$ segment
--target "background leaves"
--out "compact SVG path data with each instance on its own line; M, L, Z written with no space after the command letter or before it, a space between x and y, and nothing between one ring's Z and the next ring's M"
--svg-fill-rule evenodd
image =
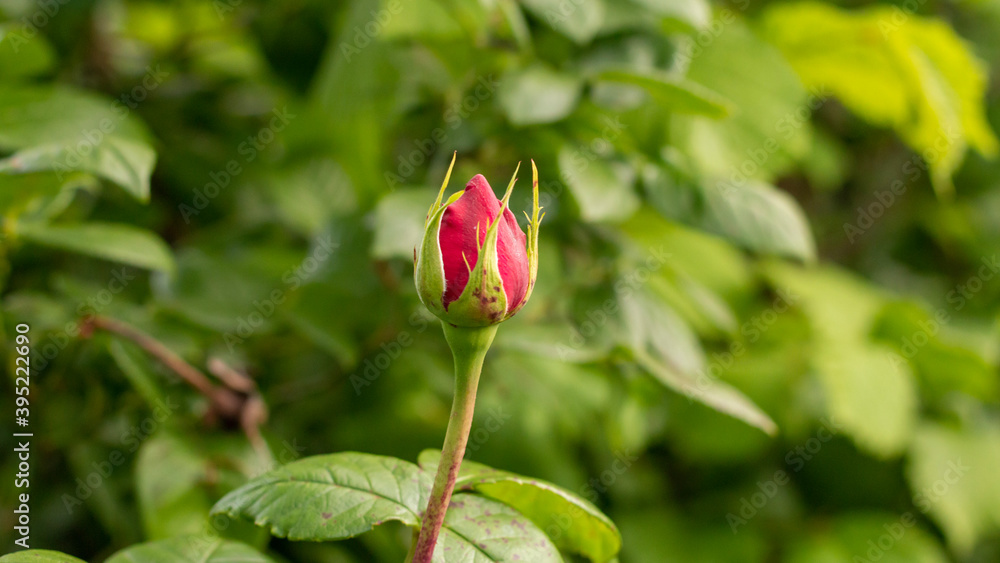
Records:
M331 480L313 456L416 460L424 449L439 447L449 414L452 369L441 331L416 298L411 273L414 238L454 151L458 157L449 195L480 172L496 185L530 157L538 164L545 223L540 233L540 274L531 303L501 329L484 373L467 459L504 471L459 493L468 502L449 517L510 530L526 511L538 560L605 559L618 543L597 509L619 528L622 561L856 561L909 514L913 520L879 560L993 562L1000 552L996 460L1000 205L996 151L1000 13L995 2L707 2L700 0L420 2L132 1L0 4L0 274L5 336L28 322L32 349L32 544L93 561L206 556L185 538L207 536L212 553L256 561L403 561L420 507L419 488L392 475L422 475L415 463L368 467L407 499L322 543L277 540L247 520L208 512L216 505L275 516L243 486L297 469ZM237 398L238 410L228 413L138 345L83 321L94 314L133 325ZM490 556L447 534L448 556L505 557L501 540ZM516 214L531 207L524 182L510 200ZM559 514L566 502L582 511L568 530ZM295 507L319 506L329 498L310 492ZM367 469L339 475L364 489ZM286 531L323 524L301 519L280 523ZM4 519L0 538L11 545L12 522ZM0 473L14 475L14 457L5 456ZM951 130L953 142L929 152Z

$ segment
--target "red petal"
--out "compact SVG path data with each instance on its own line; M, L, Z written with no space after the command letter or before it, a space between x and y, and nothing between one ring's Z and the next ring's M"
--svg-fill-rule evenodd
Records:
M443 301L446 310L450 303L459 298L468 281L469 269L474 269L478 259L478 248L484 241L489 226L502 206L483 175L477 175L469 181L462 196L445 210L440 229L439 240L441 246L446 283ZM515 308L523 299L527 291L529 268L526 252L526 236L519 226L512 212L506 208L499 230L497 244L499 269L508 303L508 310ZM479 240L477 245L476 236L477 225L479 225Z

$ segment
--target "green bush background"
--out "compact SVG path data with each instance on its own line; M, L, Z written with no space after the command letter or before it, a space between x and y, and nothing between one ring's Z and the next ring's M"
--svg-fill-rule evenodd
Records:
M684 0L282 1L6 1L0 2L0 184L5 351L12 350L15 324L30 323L32 343L32 544L98 561L135 542L210 531L208 511L217 498L268 466L241 431L205 420L206 400L129 342L103 333L81 339L78 320L94 313L126 321L152 335L197 367L217 357L253 376L271 413L262 430L276 461L351 449L414 460L422 449L440 446L450 403L451 365L442 334L414 295L411 260L425 214L454 151L459 153L451 190L481 172L499 189L522 162L512 207L519 212L530 204L528 158L538 163L544 209L538 288L520 315L502 326L484 375L468 458L560 484L593 500L619 524L624 540L621 562L708 561L1000 561L1000 448L997 305L1000 293L1000 168L994 131L1000 126L1000 2L993 0L807 3ZM399 561L410 534L394 524L338 544L291 544L235 523L221 532L293 562ZM13 502L14 455L2 456L3 496ZM3 549L13 548L11 511L0 514ZM0 448L14 448L5 430Z

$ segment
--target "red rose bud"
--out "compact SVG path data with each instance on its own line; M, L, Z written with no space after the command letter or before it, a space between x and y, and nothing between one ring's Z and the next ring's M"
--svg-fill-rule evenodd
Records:
M498 323L511 317L526 303L532 291L537 273L537 251L538 227L543 215L539 217L537 170L532 160L534 205L526 236L507 206L516 178L516 170L502 201L498 200L486 179L481 174L473 177L462 192L456 193L442 205L442 199L455 161L454 156L438 196L427 216L423 241L416 251L415 277L418 293L423 303L437 316L454 326L479 327Z

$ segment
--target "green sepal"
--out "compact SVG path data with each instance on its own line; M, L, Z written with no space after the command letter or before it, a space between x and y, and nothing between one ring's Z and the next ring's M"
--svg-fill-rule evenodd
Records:
M441 202L443 198L443 195L446 190L457 156L457 151L455 151L447 172L435 201L430 208L425 219L425 230L432 218L441 208ZM444 206L445 208L454 199L454 195Z
M446 281L443 263L443 258L439 240L439 232L444 213L448 206L459 198L463 192L457 192L442 206L438 201L432 209L434 213L428 219L422 241L416 253L415 276L415 283L419 297L424 305L437 316L442 317L446 314L443 303Z
M532 158L531 162L532 168L533 214L528 219L527 247L526 251L529 264L529 277L527 290L524 297L518 305L506 315L505 320L518 312L527 302L531 296L537 276L538 264L538 236L540 223L544 216L543 212L540 216L539 195L538 189L539 185L537 168Z

